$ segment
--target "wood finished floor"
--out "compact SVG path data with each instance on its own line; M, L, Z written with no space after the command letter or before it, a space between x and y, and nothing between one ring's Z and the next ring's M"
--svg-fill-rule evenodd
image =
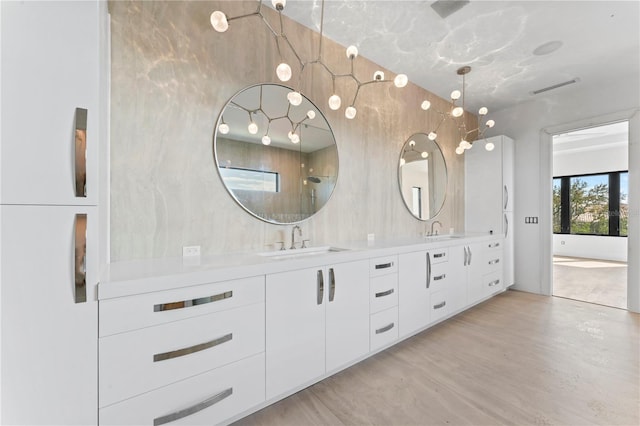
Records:
M640 425L640 315L617 309L559 298L509 291L275 404L239 421L237 425L436 425Z

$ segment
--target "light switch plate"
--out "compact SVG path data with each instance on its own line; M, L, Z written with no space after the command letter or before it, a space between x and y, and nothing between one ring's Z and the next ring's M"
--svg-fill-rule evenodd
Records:
M183 249L183 257L189 257L200 256L200 246L184 246Z

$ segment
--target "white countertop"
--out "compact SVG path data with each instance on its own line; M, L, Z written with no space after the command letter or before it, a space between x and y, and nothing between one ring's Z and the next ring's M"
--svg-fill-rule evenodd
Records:
M455 246L503 237L489 234L469 234L454 236L442 235L431 239L419 237L389 240L377 240L372 242L362 241L335 245L345 251L331 252L284 259L271 258L254 253L237 253L189 258L179 258L155 259L111 263L107 267L98 286L98 298L101 300L222 281L327 265L442 247ZM294 253L294 250L288 250L284 253Z

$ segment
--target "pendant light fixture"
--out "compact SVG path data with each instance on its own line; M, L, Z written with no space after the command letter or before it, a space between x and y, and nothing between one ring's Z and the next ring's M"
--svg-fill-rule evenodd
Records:
M449 110L444 112L435 110L441 117L441 118L434 130L430 131L427 138L431 140L436 140L440 126L448 119L453 120L458 130L459 142L458 146L455 151L459 156L472 147L473 143L483 138L486 130L495 126L495 120L487 120L482 128L478 127L468 131L465 120L465 112L464 108L465 102L465 76L472 71L470 66L465 66L457 69L457 74L462 76L462 91L456 89L450 94L451 102ZM488 113L488 109L483 106L478 110L479 120L482 120ZM425 111L431 109L431 102L425 99L421 105L421 109ZM495 147L493 143L487 142L484 147L488 151L492 151ZM469 141L475 132L474 141ZM457 104L458 100L462 103Z
M334 72L323 59L323 44L324 0L321 3L320 33L317 59L303 60L290 41L284 31L282 12L286 5L286 0L271 0L272 5L279 15L279 32L268 22L262 10L263 4L262 0L258 0L258 7L256 12L234 17L227 17L223 11L214 11L210 17L212 27L218 32L224 32L228 30L232 21L252 16L259 16L266 27L273 35L281 62L277 66L275 71L278 79L283 82L287 82L293 78L292 66L283 60L282 49L286 46L295 58L300 71L294 89L287 97L291 105L298 106L301 101L301 94L299 90L305 70L308 67L316 65L331 76L333 92L328 96L328 105L331 110L339 110L343 104L342 99L336 91L336 79L351 79L356 85L355 93L346 104L344 114L347 119L354 119L357 113L356 104L358 95L363 87L371 84L392 83L399 88L405 87L408 83L408 77L403 74L398 74L391 80L386 80L383 71L375 71L372 80L362 81L354 73L354 61L358 56L358 50L356 46L349 46L346 50L346 56L350 62L350 72L345 74Z

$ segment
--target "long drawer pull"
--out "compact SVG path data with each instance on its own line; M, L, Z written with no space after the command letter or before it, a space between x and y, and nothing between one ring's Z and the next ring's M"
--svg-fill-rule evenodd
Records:
M443 275L435 276L434 275L433 280L436 281L441 280L445 278L446 278L446 274L441 274Z
M500 262L500 259L495 259L490 261L487 263L490 265L496 264Z
M75 111L75 191L75 197L85 198L87 197L86 190L86 164L87 148L86 144L87 140L87 117L88 113L87 109L81 108L76 108Z
M317 305L321 305L323 303L324 287L324 278L323 271L318 269L317 274Z
M182 301L159 304L154 305L154 312L166 311L170 310L179 309L210 303L226 299L233 297L233 290L225 292L210 296L187 300Z
M442 302L433 306L434 309L438 309L442 308L446 305L446 301L442 301Z
M490 248L495 248L500 246L500 243L498 242L494 243L492 243L487 246Z
M86 243L87 237L86 233L87 227L87 214L75 214L74 235L75 247L74 260L74 278L75 282L74 303L83 303L87 301L86 290Z
M489 285L487 286L492 287L498 285L500 282L500 280L498 279L493 281L487 284Z
M335 273L333 268L329 268L329 278L330 282L329 297L329 302L333 302L334 301L336 288Z
M384 269L392 267L394 264L394 262L388 262L390 263L380 264L376 264L375 267L376 270L380 269Z
M441 258L446 256L446 253L444 252L440 252L442 253L436 253L432 256L435 258Z
M395 325L395 323L390 323L390 324L379 329L375 330L375 334L381 334L386 332L392 329Z
M225 399L233 394L233 388L231 387L203 401L188 408L163 416L154 419L154 426L159 426L178 420L196 413L205 409Z
M223 336L210 341L185 348L168 352L158 354L154 354L153 359L154 362L158 362L183 356L204 350L217 346L228 341L232 340L234 334L230 333Z
M375 293L375 297L378 298L378 297L382 297L390 295L394 293L394 289L393 288L386 291Z

